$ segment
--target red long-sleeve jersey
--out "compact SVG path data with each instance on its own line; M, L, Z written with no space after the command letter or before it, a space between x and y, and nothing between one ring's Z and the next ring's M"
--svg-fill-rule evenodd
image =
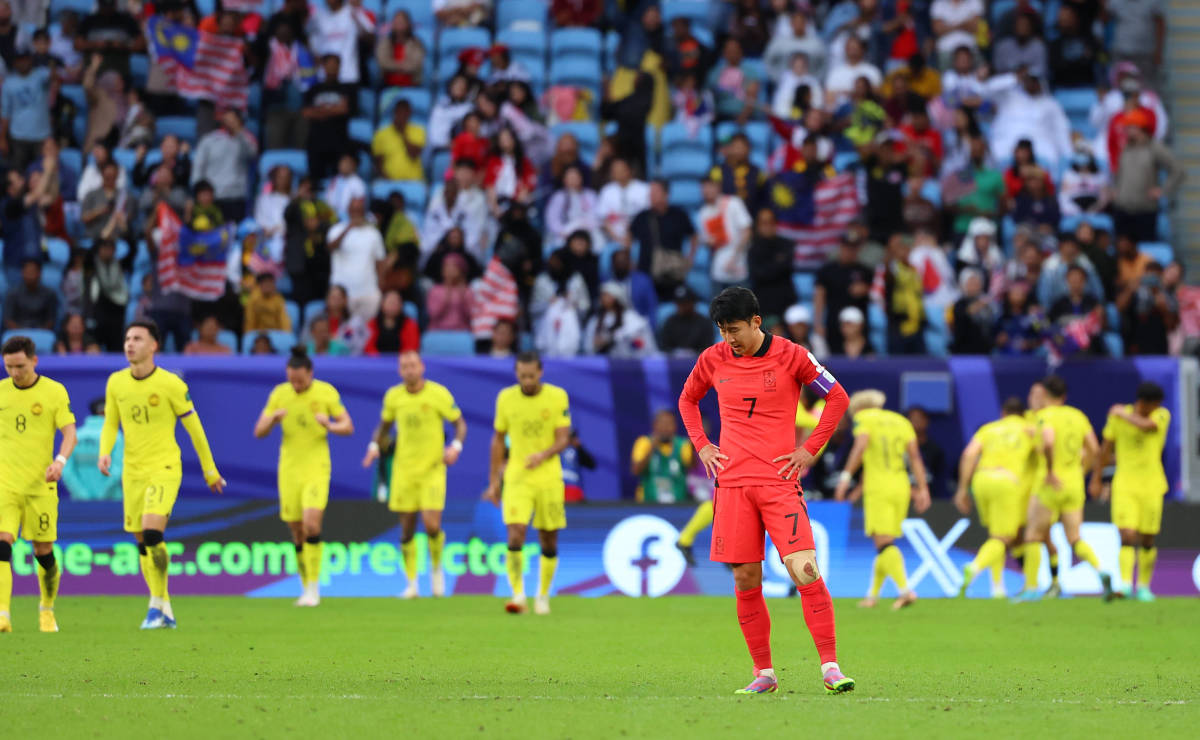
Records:
M794 449L796 412L802 386L807 385L827 400L819 424L804 444L805 449L815 456L833 433L848 404L847 394L829 372L804 348L787 339L767 333L759 351L752 356L737 356L724 341L707 349L701 354L687 380L679 400L679 410L691 441L698 452L710 443L702 428L699 402L711 387L717 390L721 423L720 450L731 459L722 461L726 469L718 475L718 485L732 487L775 484L782 482L778 472L785 463L774 461L778 456L790 454Z

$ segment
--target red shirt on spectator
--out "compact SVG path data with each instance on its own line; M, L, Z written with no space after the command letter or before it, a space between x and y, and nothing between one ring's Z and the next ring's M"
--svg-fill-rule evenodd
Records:
M523 200L532 195L537 185L537 172L528 158L523 158L516 173L517 182L513 193L499 193L500 197L511 197L517 200ZM484 172L483 184L485 188L495 187L504 164L503 156L493 155L488 158Z
M475 163L477 170L483 171L487 162L490 146L487 138L467 132L462 132L455 137L451 144L451 164L446 174L447 179L451 176L453 169L453 164L461 159L466 159Z
M934 168L938 167L943 157L943 144L941 135L937 130L931 127L919 132L910 123L899 126L899 131L906 137L906 141L899 145L900 151L905 151L909 143L922 147L929 151L933 160L931 164Z
M1019 171L1010 166L1003 171L1003 177L1007 198L1015 198L1020 192L1024 186L1023 180ZM1055 188L1053 180L1049 173L1045 172L1045 186L1047 194L1053 196L1055 193Z
M390 328L381 326L380 317L372 318L368 324L368 339L364 349L365 355L394 354L409 351L418 351L420 347L420 331L416 322L407 315L400 315L399 320L399 327Z

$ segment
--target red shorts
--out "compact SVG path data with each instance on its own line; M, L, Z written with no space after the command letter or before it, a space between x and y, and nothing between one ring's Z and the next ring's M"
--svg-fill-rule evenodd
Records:
M781 558L796 552L815 549L807 508L800 485L795 482L781 482L771 485L736 487L720 487L714 490L714 518L710 554L711 561L730 563L750 563L763 561L765 556L764 530L769 535Z

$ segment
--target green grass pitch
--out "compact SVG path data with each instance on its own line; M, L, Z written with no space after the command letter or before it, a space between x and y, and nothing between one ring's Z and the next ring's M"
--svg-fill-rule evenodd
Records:
M778 694L743 698L731 694L751 677L732 598L680 597L655 600L556 598L551 617L505 615L500 598L460 597L442 600L326 599L318 609L298 609L281 600L181 597L175 603L180 630L142 633L137 628L146 606L143 598L65 598L58 603L59 635L37 633L35 600L21 597L12 604L16 632L0 636L0 659L5 665L0 708L5 736L217 738L224 737L604 738L813 737L1086 737L1195 737L1200 715L1200 599L1165 599L1150 605L1081 599L1018 605L988 601L923 601L903 612L857 610L851 601L837 601L840 664L859 684L852 694L827 697L819 681L817 661L797 600L771 600L774 657L782 688Z

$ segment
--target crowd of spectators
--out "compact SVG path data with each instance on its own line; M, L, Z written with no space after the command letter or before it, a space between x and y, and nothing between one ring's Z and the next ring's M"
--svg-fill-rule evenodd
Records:
M172 349L186 353L279 352L296 340L317 354L368 355L418 348L507 356L526 344L553 356L697 353L714 340L706 302L724 287L743 284L757 291L768 329L810 346L817 355L942 354L1064 355L1180 352L1182 269L1170 249L1166 210L1184 175L1167 144L1171 126L1158 92L1165 27L1162 1L800 0L432 0L270 0L250 14L195 0L97 0L94 14L77 14L78 2L0 0L0 163L3 167L4 328L52 330L59 352L118 351L125 320L146 315L161 323ZM180 97L149 48L146 25L154 18L242 40L252 88L247 111ZM193 233L239 225L228 254L226 294L215 300L192 299L159 285L163 204ZM833 240L808 245L821 214L822 185L853 177L857 197Z

